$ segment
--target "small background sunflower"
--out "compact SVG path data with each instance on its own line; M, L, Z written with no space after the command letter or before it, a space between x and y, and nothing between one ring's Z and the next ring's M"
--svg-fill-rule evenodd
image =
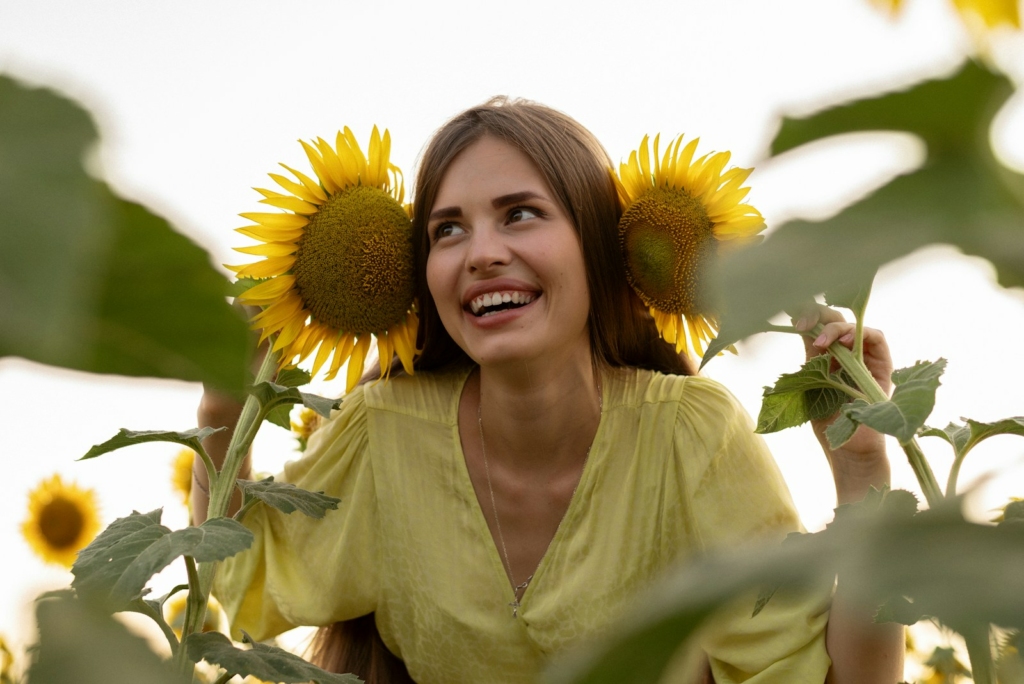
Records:
M727 168L730 152L712 153L694 159L699 139L695 138L684 146L681 134L660 155L658 135L653 140L653 150L647 135L619 168L616 182L624 212L619 224L620 242L626 262L627 278L650 311L663 338L676 346L677 352L694 350L698 355L703 355L704 343L717 335L718 321L707 296L705 282L709 267L721 249L736 247L759 240L758 233L765 228L763 217L755 208L743 202L750 189L743 185L753 169Z
M45 561L70 568L76 557L77 552L89 544L99 531L98 509L94 491L90 489L82 489L73 484L66 484L57 473L43 482L29 494L28 518L22 524L23 535L37 555Z
M262 244L235 249L264 259L244 266L229 266L240 279L254 279L254 285L238 297L242 303L264 307L253 319L254 328L263 330L261 340L275 335L273 350L281 352L280 367L292 366L316 352L312 368L313 376L330 360L326 379L333 379L348 360L347 389L354 387L361 375L372 338L376 337L382 377L387 374L396 353L406 371L411 373L418 323L413 302L414 282L411 222L404 201L404 182L400 169L390 162L391 134L373 129L365 156L350 128L338 133L334 147L322 138L302 143L316 179L282 164L295 178L269 174L286 193L258 188L263 203L283 211L245 213L241 215L255 223L237 230Z

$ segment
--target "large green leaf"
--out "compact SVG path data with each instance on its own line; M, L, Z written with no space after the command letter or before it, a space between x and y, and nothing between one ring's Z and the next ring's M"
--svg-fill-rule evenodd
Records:
M837 572L849 600L876 607L890 596L911 596L915 609L951 625L976 625L990 622L1017 629L1024 621L1024 526L1008 525L997 527L967 523L956 510L931 510L912 517L899 513L908 505L897 499L895 512L873 516L848 515L822 532L780 546L751 549L701 558L672 573L603 639L555 662L545 681L560 684L638 684L655 681L676 650L716 608L761 586L806 584Z
M0 230L5 246L0 252L0 356L19 356L47 364L100 373L202 380L230 389L243 387L251 345L243 318L225 302L229 282L212 267L207 253L143 206L116 197L105 184L88 176L82 164L83 154L97 142L96 127L86 110L50 90L30 88L0 75Z
M854 422L866 425L880 432L894 436L903 444L912 440L929 416L934 406L936 391L940 383L939 378L944 370L946 363L943 358L935 362L918 362L914 366L894 371L891 378L895 387L891 400L869 404L857 401L844 409L844 414Z
M756 429L757 433L768 433L800 425L808 421L827 418L837 413L849 396L840 388L846 384L838 375L830 372L829 365L832 357L821 354L805 363L798 372L780 376L775 385L764 389L762 405L759 415Z
M831 299L858 305L857 290L866 292L877 267L931 243L948 243L993 262L1002 285L1024 286L1024 176L1002 165L995 157L988 140L993 116L1014 90L1009 81L970 61L949 78L924 82L906 90L833 108L801 120L786 119L772 147L774 154L837 134L861 131L900 131L918 136L926 145L927 157L921 169L897 179L832 218L818 222L796 220L781 226L759 246L738 252L721 261L713 279L723 314L723 346L759 330L775 313L795 307L822 292L836 293Z
M187 555L200 562L222 560L248 548L253 542L253 534L239 523L229 518L212 518L199 526L173 531L160 524L162 510L158 509L146 514L134 513L116 520L80 553L72 568L75 578L71 585L80 596L103 603L114 610L124 610L128 604L144 595L145 586L151 577L179 557Z
M238 484L243 493L244 504L255 499L287 514L299 511L311 518L322 519L327 511L337 509L341 499L327 495L322 492L313 492L299 488L289 483L273 482L273 476L260 481L237 480Z
M39 600L36 610L39 639L28 674L28 680L33 684L109 684L113 682L131 682L135 684L186 684L150 648L145 640L129 632L124 625L89 604L70 598L47 598Z
M217 428L204 427L181 431L130 431L122 428L117 435L103 443L94 446L83 456L79 460L91 459L106 453L125 447L143 443L158 441L177 443L190 448L196 451L200 450L201 442L211 435L227 429L223 427Z
M296 684L311 682L318 684L358 684L363 681L354 675L329 673L282 649L253 641L248 634L244 634L245 642L251 645L249 650L238 649L225 635L215 632L191 634L185 642L189 657L195 661L203 660L219 666L232 674L245 677L250 675L263 681Z

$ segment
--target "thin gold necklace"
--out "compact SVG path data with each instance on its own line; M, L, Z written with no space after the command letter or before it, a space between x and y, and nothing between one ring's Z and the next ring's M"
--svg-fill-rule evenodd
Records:
M482 423L482 392L481 390L477 413L478 427L481 447L482 459L484 463L486 480L491 504L506 571L513 586L513 600L508 604L512 609L512 618L518 618L518 611L521 606L520 599L520 592L524 593L535 575L531 574L524 582L517 584L514 578L500 521L497 510L487 456ZM580 474L580 478L574 487L570 502L574 497L588 460L592 444L587 448ZM599 414L603 412L603 398L600 382L596 386L599 404Z

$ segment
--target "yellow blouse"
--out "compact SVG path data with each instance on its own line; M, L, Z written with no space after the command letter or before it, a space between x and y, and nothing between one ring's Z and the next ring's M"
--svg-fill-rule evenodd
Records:
M282 480L342 498L339 508L319 521L257 505L244 520L257 536L252 548L223 564L214 590L229 615L236 639L242 629L261 640L299 625L322 625L375 612L381 637L420 684L532 682L548 657L607 628L630 604L632 598L675 561L710 548L783 537L800 526L787 488L768 450L735 397L713 380L632 369L606 370L603 379L603 414L583 474L564 518L521 601L518 619L511 612L512 591L470 480L460 442L457 420L459 399L469 370L420 374L356 388L332 418L312 436L303 459L287 464ZM723 628L702 641L717 683L822 682L830 663L823 644L829 597L820 595L794 600L774 600L754 619L749 600L716 621Z

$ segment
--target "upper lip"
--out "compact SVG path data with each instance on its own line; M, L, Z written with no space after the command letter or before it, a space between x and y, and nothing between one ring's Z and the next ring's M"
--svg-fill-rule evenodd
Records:
M522 281L511 278L496 278L475 283L466 290L463 294L462 303L464 307L469 306L474 299L484 294L502 291L515 291L535 293L541 292L538 288Z

